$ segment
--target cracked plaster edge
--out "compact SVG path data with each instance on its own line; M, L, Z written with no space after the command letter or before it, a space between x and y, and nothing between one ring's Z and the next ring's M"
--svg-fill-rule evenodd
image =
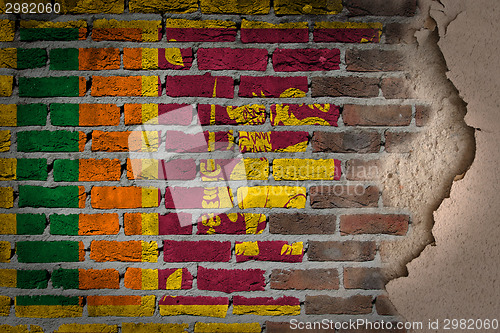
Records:
M422 16L418 19L421 22L420 29L416 31L414 35L417 39L417 47L419 48L432 39L432 34L438 35L437 39L434 46L438 52L445 70L437 75L445 76L453 91L450 95L444 97L439 102L439 109L446 108L443 104L451 101L457 109L464 108L466 112L462 114L461 119L466 128L472 130L472 138L473 152L469 157L465 157L466 162L457 168L461 171L455 173L453 179L442 184L443 194L441 195L438 203L433 205L432 216L430 219L431 224L423 227L427 229L429 238L420 238L421 244L417 245L418 250L409 258L404 259L399 263L403 266L398 268L393 267L388 269L387 263L395 260L386 260L386 264L383 267L387 281L386 290L391 301L393 297L390 287L396 282L403 280L411 274L411 269L409 269L415 261L418 261L424 251L430 247L437 246L434 231L437 221L435 216L437 212L449 198L456 181L462 180L475 161L476 157L476 145L474 128L466 122L467 111L467 104L453 81L449 76L449 71L445 55L440 45L440 41L447 34L448 28L451 24L464 14L465 6L463 3L456 3L457 7L447 7L439 0L422 0L419 4ZM433 109L430 123L436 123L436 113ZM386 251L388 252L398 252L398 247ZM400 318L405 319L405 318L396 306ZM401 211L402 207L395 206Z
M499 269L494 266L488 266L487 262L500 258L500 250L497 242L490 242L498 231L491 222L499 208L494 199L495 191L499 185L499 176L491 171L498 159L499 150L490 142L495 140L494 136L500 137L500 132L493 130L500 122L495 116L499 106L499 99L492 92L476 91L481 89L474 84L480 83L493 91L499 80L489 73L484 77L472 76L469 70L460 68L461 58L452 57L449 47L456 46L457 39L445 40L450 28L459 31L460 25L465 26L472 23L484 28L489 25L498 26L498 22L488 21L489 16L485 17L486 22L473 21L474 15L468 15L464 3L456 2L458 8L446 7L439 0L432 3L429 15L437 24L440 35L438 47L446 61L450 60L452 65L445 74L457 90L461 99L466 103L467 112L463 119L467 126L474 128L475 148L474 158L465 172L455 178L451 185L449 195L445 197L433 213L434 224L431 231L437 242L428 245L414 258L406 264L408 275L391 280L387 286L387 291L397 310L408 320L426 319L421 315L433 316L437 318L448 318L462 318L470 314L482 316L493 313L500 308L500 302L498 298L499 290L495 286L498 282ZM494 47L483 49L496 43L485 36L481 36L479 40L463 46L472 46L467 62L474 59L473 52L476 46L482 47L481 53L496 53ZM464 208L466 214L462 215L460 209L464 202L468 204L480 203L478 216ZM465 257L453 258L468 251L458 247L468 242L480 250L472 249L473 254ZM431 288L428 297L417 295L417 299L412 298L410 293L426 287ZM448 259L451 257L466 267L457 268L438 259ZM474 254L485 254L491 257L483 257L485 264L481 266ZM488 68L488 55L479 59L479 65ZM489 7L494 11L493 4L487 0L475 6ZM493 198L483 191L481 185L489 186ZM463 302L445 303L454 297L460 297ZM460 227L460 221L463 226L471 228L471 236ZM438 330L424 327L424 331L435 332L442 330L442 325ZM451 269L455 269L456 276L450 276ZM470 241L475 235L477 239L475 244ZM451 8L452 14L447 16L446 11ZM473 226L478 222L487 226ZM474 7L476 18L481 18ZM475 29L476 38L481 29ZM457 253L449 253L450 249L455 249ZM481 130L482 126L488 127L487 131ZM476 297L472 297L470 292L474 292ZM493 229L489 231L488 222ZM458 226L449 221L458 222ZM443 276L449 279L443 281ZM481 267L484 271L477 271Z

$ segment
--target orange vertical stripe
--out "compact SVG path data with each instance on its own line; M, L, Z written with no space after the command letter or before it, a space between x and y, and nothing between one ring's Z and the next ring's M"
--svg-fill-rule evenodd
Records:
M86 81L85 77L79 77L79 96L85 96L87 88L86 85Z
M136 179L140 179L140 175L142 175L142 160L140 159L132 159L128 158L127 161L127 178L132 180L138 178Z
M106 235L117 234L119 230L119 219L118 214L114 213L107 214L79 214L79 235Z
M82 186L78 186L79 190L79 208L85 208L86 195L85 188Z
M142 76L131 76L127 77L115 76L110 77L96 76L92 76L92 83L91 96L142 96Z
M83 242L80 241L79 244L79 261L84 261L85 259L85 250Z
M121 176L121 165L118 159L109 160L111 159L79 159L79 181L119 181Z
M119 49L115 48L79 48L79 70L92 70L119 69L120 65L120 56Z
M92 134L92 151L99 151L122 152L129 152L129 136L131 132L127 131L121 132L105 132L95 130Z
M118 241L98 241L94 240L91 244L90 251L91 249L90 258L93 260L100 262L119 261L126 262L142 262L142 245L141 241L126 241L122 242Z
M104 209L123 208L133 207L134 208L138 207L142 207L142 188L138 187L94 187L92 190L91 200L91 204L94 208L97 207Z
M120 117L120 110L118 106L114 104L79 104L79 126L101 126L105 125L110 126L114 126L119 125Z
M142 49L140 48L124 48L123 53L124 51L123 55L124 69L134 70L138 70L142 69Z
M79 269L79 289L85 290L90 289L119 289L119 272L114 269L104 269L100 270L90 269L87 270L83 269Z
M125 104L124 107L125 125L131 125L142 124L142 105L140 104Z
M141 213L125 213L124 216L124 229L125 235L142 235L142 218Z
M79 151L82 152L84 151L87 138L85 133L80 131L79 134Z
M142 288L142 269L138 268L127 268L125 275L124 283L125 287L130 289L141 290Z

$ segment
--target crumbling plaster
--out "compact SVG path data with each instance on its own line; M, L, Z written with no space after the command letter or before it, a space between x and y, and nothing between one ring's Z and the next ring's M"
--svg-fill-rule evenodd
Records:
M454 182L449 197L443 201L434 213L435 224L432 229L433 243L425 248L420 255L407 265L408 275L388 282L387 289L391 300L401 315L408 321L440 320L440 330L424 329L428 332L442 332L444 318L454 319L499 319L500 307L500 241L500 227L498 223L500 212L498 163L500 156L500 99L498 93L500 89L499 35L500 7L497 0L443 0L438 1L422 1L420 5L436 23L439 33L438 45L444 57L448 69L447 76L457 89L460 96L467 105L465 120L467 124L475 129L476 148L474 161L464 177ZM415 34L422 38L430 33L424 29ZM427 24L427 30L432 30L432 24Z

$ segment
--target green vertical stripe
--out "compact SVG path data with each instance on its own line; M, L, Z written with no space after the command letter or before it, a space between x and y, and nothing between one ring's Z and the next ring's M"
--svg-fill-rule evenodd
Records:
M59 103L50 104L50 117L52 125L57 126L79 126L79 104Z
M39 40L52 41L64 41L79 40L79 28L20 28L20 41L35 41Z
M17 133L17 143L18 145L17 150L20 152L79 152L79 132L61 131L21 131Z
M52 271L52 277L51 281L54 288L73 289L79 289L79 273L78 269L60 269Z
M66 296L44 295L39 296L16 296L16 305L22 306L39 305L79 305L79 296L72 296L68 297Z
M44 104L21 104L17 106L17 126L45 126L47 118L47 106Z
M79 208L79 190L78 186L72 186L49 188L38 186L21 185L19 188L19 207L36 207L59 208Z
M17 167L16 171L17 175L17 180L46 180L48 175L47 168L47 159L17 159Z
M45 289L48 285L49 275L48 271L44 270L17 270L17 288L26 289Z
M38 235L43 234L46 226L46 218L45 214L16 214L17 230L17 235Z
M18 258L18 262L27 263L42 263L65 262L79 262L79 242L75 241L54 241L50 242L44 241L21 241L16 243L16 251Z
M45 49L35 48L23 49L25 48L17 48L17 69L28 69L44 67L47 62L47 55Z
M79 180L79 160L55 160L54 163L53 174L55 182L75 182Z
M19 77L19 96L22 97L79 97L79 76L70 76L68 77Z
M49 216L50 222L50 233L54 235L78 235L79 227L79 214L62 215L58 215L54 214Z
M59 48L50 50L50 70L79 70L79 49L75 48Z

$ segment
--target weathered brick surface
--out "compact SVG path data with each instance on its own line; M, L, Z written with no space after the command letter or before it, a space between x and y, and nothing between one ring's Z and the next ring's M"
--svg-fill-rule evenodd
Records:
M372 312L372 296L367 296L357 295L346 298L326 296L327 295L319 295L317 296L306 296L305 304L306 314L316 315L333 314L349 314L353 315L360 314L367 314Z
M310 203L312 208L320 209L329 208L353 208L376 207L378 206L379 194L379 189L375 186L371 186L365 187L361 185L338 185L334 186L326 186L310 187Z
M353 159L346 162L346 178L349 180L357 180L362 181L373 180L377 180L381 175L382 170L380 160L369 160Z
M289 289L304 290L306 289L323 290L339 289L339 279L337 269L319 269L297 270L284 270L280 269L278 270L273 270L270 278L271 280L270 284L272 289Z
M208 73L204 75L178 76L168 76L166 83L166 95L173 97L196 97L229 98L234 98L233 79L226 76L212 76Z
M385 16L410 16L414 15L416 10L417 4L417 0L406 0L394 2L386 2L382 0L377 0L373 1L369 0L347 0L343 2L348 11L350 15L357 16L362 15Z
M370 106L349 104L344 106L343 118L345 125L350 126L406 126L410 124L412 115L411 106L403 105L382 105Z
M296 214L279 213L281 214L271 214L269 217L269 232L275 234L331 234L335 233L336 227L336 217L333 215L315 215L295 213Z
M241 34L241 39L242 43L306 43L309 39L308 22L291 22L278 24L256 21L250 21L243 18L240 32Z
M400 51L392 51L372 49L368 50L361 50L354 49L346 51L346 63L348 71L359 72L368 72L391 71L403 71L406 67L405 59L403 55Z
M340 230L342 235L353 234L380 234L405 235L408 229L409 223L409 216L405 215L377 214L359 214L357 215L344 215L340 217Z
M375 78L344 77L343 77L312 77L312 96L317 97L326 96L341 97L339 96L364 97L377 97L379 94L379 79Z
M198 68L201 70L242 70L265 71L267 66L267 58L268 54L266 49L243 49L221 48L212 48L208 49L204 48L200 48L197 52L198 60Z
M369 131L355 131L351 132L341 132L337 133L333 132L314 132L312 139L313 152L354 153L376 153L380 151L381 142L380 133Z
M379 315L393 316L398 315L398 313L395 307L392 303L387 295L381 295L376 298L375 305L376 310Z
M304 76L300 77L263 77L241 76L240 86L239 87L238 96L243 97L281 97L283 98L288 97L299 98L304 97L308 90L307 77Z
M378 203L385 190L378 183L387 154L411 151L411 139L430 125L428 101L420 100L405 56L407 44L415 44L414 31L421 29L409 17L415 13L415 0L394 4L380 1L202 0L119 0L105 1L61 0L61 18L40 17L41 21L0 19L0 40L6 43L0 51L0 127L0 209L0 262L0 285L8 296L0 297L0 312L6 324L0 330L62 332L292 332L287 317L314 321L320 316L337 322L345 318L379 320L379 315L394 322L396 313L381 290L385 286L380 262L387 259L382 245L386 237L402 239L411 229L409 210L396 213ZM321 332L326 330L308 329L299 331Z
M381 87L383 95L387 99L409 99L414 97L414 92L410 86L411 82L408 78L384 78L381 82Z
M391 44L414 44L418 41L414 35L417 29L408 24L400 23L388 23L385 29L386 43Z
M265 271L258 269L235 270L213 269L209 269L199 266L197 278L198 288L202 290L222 291L223 292L230 293L240 291L251 291L264 290L265 282L264 275Z
M278 72L312 71L323 71L338 70L340 61L340 50L336 49L276 49L272 56L273 69Z
M367 241L365 242L355 241L325 241L327 242L319 241L310 241L309 244L308 259L314 261L370 261L375 258L376 248L376 243Z
M230 260L231 254L231 243L226 241L225 242L209 241L174 241L166 240L164 243L164 261L167 262L226 262Z
M385 279L382 274L380 268L350 267L345 267L344 270L344 287L347 289L383 289L385 285Z
M316 22L314 26L313 38L315 42L331 42L354 43L379 43L382 32L383 24L376 22L371 23L357 22Z

